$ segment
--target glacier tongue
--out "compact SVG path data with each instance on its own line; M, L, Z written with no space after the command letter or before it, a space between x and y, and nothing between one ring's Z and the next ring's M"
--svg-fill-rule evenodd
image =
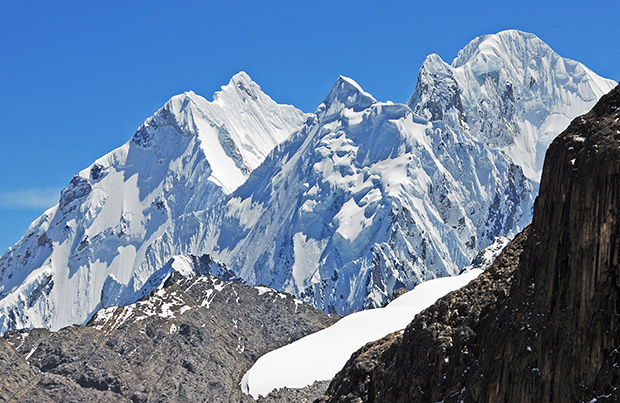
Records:
M451 66L435 54L428 57L420 70L417 87L407 105L377 101L352 79L340 77L314 115L305 114L291 106L275 104L244 72L235 75L210 102L192 92L175 96L140 127L131 140L79 173L63 191L58 205L48 210L30 226L23 238L0 258L0 333L15 328L39 326L55 329L74 323L84 323L99 307L133 302L174 270L184 272L183 261L208 254L221 263L209 269L228 268L251 285L262 284L290 292L328 312L346 313L383 305L396 288L411 288L426 280L455 274L498 236L512 236L530 222L533 200L537 193L540 162L549 142L570 119L583 112L616 83L598 76L579 63L561 58L535 36L517 31L506 31L475 39L461 51Z
M613 81L602 78L580 63L561 57L535 35L514 30L507 30L494 35L486 35L475 39L459 52L450 66L437 55L428 56L421 69L416 90L407 104L417 113L430 120L442 120L456 130L464 131L493 147L503 150L515 164L521 167L528 178L539 182L545 153L551 141L576 117L588 111L601 96L609 91L617 84Z
M241 185L272 149L303 123L308 116L291 106L276 104L243 72L233 77L211 103L191 92L176 96L143 124L129 142L96 161L93 165L80 172L62 192L59 205L49 210L31 225L22 239L0 258L0 332L16 327L46 327L52 329L75 323L83 323L103 302L128 303L156 269L160 269L177 250L167 241L178 218L212 206ZM193 228L186 230L187 241L191 241Z

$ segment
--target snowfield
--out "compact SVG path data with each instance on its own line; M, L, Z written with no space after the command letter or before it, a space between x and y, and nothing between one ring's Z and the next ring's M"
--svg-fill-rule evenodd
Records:
M421 284L414 289L399 297L384 307L350 314L330 327L305 337L295 342L263 355L244 376L241 385L242 390L256 399L261 395L265 396L272 390L285 387L292 388L301 388L312 384L316 381L332 379L344 365L353 353L367 343L377 340L393 332L404 329L413 319L420 312L448 293L464 286L477 277L484 270L480 269L473 269L457 276L435 279Z

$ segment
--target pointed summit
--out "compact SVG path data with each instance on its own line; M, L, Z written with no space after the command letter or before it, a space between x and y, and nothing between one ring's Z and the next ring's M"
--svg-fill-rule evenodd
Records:
M250 100L257 102L268 99L271 100L266 94L264 94L260 86L252 80L246 72L240 71L231 78L228 84L221 87L221 91L216 92L214 95L214 101L233 98L242 102Z
M450 124L457 124L465 118L462 115L463 109L458 88L458 84L455 80L453 70L448 64L443 61L439 55L435 54L431 54L425 60L418 74L418 81L415 91L406 104L417 114L428 120L433 121L443 120Z
M260 164L271 150L297 129L306 120L306 114L290 105L279 105L265 94L244 72L234 76L212 102L190 91L173 97L141 126L129 142L101 158L77 175L63 191L60 204L41 216L18 244L0 258L0 333L19 327L43 327L55 329L71 324L84 322L103 303L123 304L131 301L153 272L162 267L175 247L171 242L172 234L188 231L188 239L195 236L197 223L193 223L187 227L175 226L180 217L210 208L245 182L250 172Z
M352 79L341 75L332 87L324 102L328 109L332 109L334 106L339 105L337 108L341 107L354 109L356 111L364 109L376 102L375 98L370 94L364 91L359 84Z

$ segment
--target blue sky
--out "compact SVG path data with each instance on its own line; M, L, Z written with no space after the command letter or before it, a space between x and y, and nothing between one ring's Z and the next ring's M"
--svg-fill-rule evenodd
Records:
M292 104L309 113L316 108L340 74L351 77L378 99L404 103L414 90L418 68L429 53L437 53L448 62L475 36L515 28L536 34L562 56L581 61L600 75L620 80L620 26L617 22L620 4L606 1L566 1L558 4L547 1L434 1L291 1L117 2L67 2L59 1L3 2L0 8L0 244L2 251L20 239L30 222L57 201L59 192L75 174L101 156L127 141L139 125L175 94L191 89L208 99L237 72L244 69L275 101Z

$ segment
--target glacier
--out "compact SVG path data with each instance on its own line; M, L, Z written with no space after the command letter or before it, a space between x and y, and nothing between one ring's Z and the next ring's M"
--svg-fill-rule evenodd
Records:
M424 283L392 301L386 307L357 312L343 318L331 326L261 356L244 375L240 386L243 392L257 399L261 396L266 396L275 389L285 388L301 388L312 385L316 381L329 381L342 369L353 353L368 343L378 340L394 332L402 331L418 313L432 305L443 296L466 285L482 273L483 269L473 269L460 275L435 279Z
M96 161L74 177L62 193L59 202L31 224L23 238L0 258L0 333L15 328L45 327L54 330L75 323L84 323L101 307L129 304L144 294L153 275L181 255L211 256L250 285L263 284L292 294L326 311L343 314L383 306L396 288L411 288L430 279L455 275L498 236L511 237L530 222L532 205L538 190L541 160L548 144L573 118L586 111L616 83L602 78L580 63L562 58L536 36L518 31L505 31L472 40L449 65L436 55L429 56L421 67L416 88L406 105L377 101L350 78L340 77L316 112L308 115L291 106L275 104L244 72L235 75L210 102L190 91L174 97L140 127L129 142Z

